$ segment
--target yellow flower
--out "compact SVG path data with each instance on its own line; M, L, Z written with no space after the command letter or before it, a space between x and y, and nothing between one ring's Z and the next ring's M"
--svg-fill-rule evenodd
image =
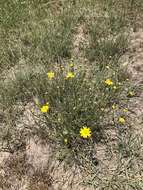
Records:
M112 106L112 110L113 108L115 110L117 107L116 103L115 105L114 103Z
M64 140L65 145L66 144L68 143L68 139L66 137Z
M66 78L66 79L73 78L75 77L74 73L70 72L68 72Z
M128 110L129 109L125 108L124 107L123 112L127 113L125 112L128 112Z
M102 108L101 107L101 111L104 111L106 109Z
M46 104L42 106L40 110L41 110L42 113L44 113L48 112L49 108L49 103L46 103Z
M72 63L71 62L69 66L72 67L75 65Z
M110 86L113 85L113 81L110 79L106 79L105 81L105 85L106 84Z
M84 127L80 129L80 136L84 138L87 138L91 137L91 129L87 127Z
M48 79L50 80L54 78L55 76L54 72L51 71L47 73Z
M118 123L125 124L125 119L123 117L119 117L118 121L120 122Z

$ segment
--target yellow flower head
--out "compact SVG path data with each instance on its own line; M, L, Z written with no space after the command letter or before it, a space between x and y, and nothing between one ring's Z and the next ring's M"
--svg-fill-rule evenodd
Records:
M91 129L87 127L84 127L80 129L80 136L84 138L87 138L91 137Z
M54 72L51 71L47 73L48 79L51 80L55 77L55 76Z
M72 67L75 65L72 63L71 62L69 66Z
M113 108L115 110L117 107L116 103L115 105L114 103L112 106L112 110Z
M66 78L67 79L76 77L75 76L73 72L72 72L68 72Z
M107 65L106 68L109 69L110 69L109 65Z
M66 137L64 140L65 145L66 144L68 143L68 139Z
M118 121L120 122L118 123L125 124L125 119L123 117L119 117Z
M46 103L46 104L42 106L40 110L41 110L42 113L47 113L49 109L49 103Z
M125 108L124 107L123 112L127 113L129 111L127 110L129 109Z
M110 86L113 85L113 81L111 79L107 79L103 82L106 82L104 83Z

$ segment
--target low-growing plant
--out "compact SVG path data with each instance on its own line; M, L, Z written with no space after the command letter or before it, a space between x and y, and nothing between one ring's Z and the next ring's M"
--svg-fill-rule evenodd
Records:
M125 108L123 108L123 103L122 99L124 98L128 99L128 91L125 86L123 81L119 82L120 74L112 74L116 72L109 68L101 70L98 65L95 69L91 71L84 69L73 69L77 66L69 64L67 69L62 68L55 70L54 68L45 75L47 81L44 85L46 90L43 94L41 93L37 94L38 100L36 103L42 115L43 125L39 128L43 127L48 136L48 138L55 142L58 146L60 145L61 149L64 149L65 153L64 157L71 155L74 159L82 162L84 157L90 159L94 158L90 155L94 155L96 151L95 148L95 144L104 141L105 137L106 130L111 127L119 127L125 126L123 128L128 125L126 113ZM118 106L118 112L115 111Z

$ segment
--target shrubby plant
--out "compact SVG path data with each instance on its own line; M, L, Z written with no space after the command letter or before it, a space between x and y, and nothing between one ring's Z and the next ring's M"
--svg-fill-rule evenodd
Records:
M117 125L120 128L127 128L124 126L128 126L128 114L129 110L125 106L123 101L128 100L128 92L129 84L125 84L126 81L120 81L120 73L118 69L118 72L108 65L103 69L98 66L92 67L92 71L84 69L82 69L74 64L67 64L64 70L64 66L58 69L49 70L45 76L46 81L45 86L45 91L42 95L40 92L39 100L37 105L39 110L40 110L44 120L44 128L49 138L59 146L61 150L67 149L66 153L68 156L67 151L71 156L71 158L75 158L82 155L82 159L88 157L89 160L92 161L90 154L95 154L96 151L95 146L96 143L103 142L105 137L106 131L107 129L112 128L116 129ZM86 152L85 149L90 149Z

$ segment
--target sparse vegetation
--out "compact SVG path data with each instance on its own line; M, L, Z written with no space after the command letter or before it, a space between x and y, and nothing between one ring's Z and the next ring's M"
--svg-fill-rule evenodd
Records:
M8 175L0 175L0 188L7 190L14 187L11 180L6 182L5 178L13 175L20 180L28 175L29 178L28 185L29 190L35 189L42 190L52 186L55 177L50 174L51 170L48 167L42 171L37 170L29 174L27 162L26 150L28 139L37 137L46 143L54 149L54 159L58 162L71 167L76 166L86 178L83 177L83 184L94 189L105 190L141 190L143 187L142 148L143 136L136 133L134 118L135 114L130 104L133 98L138 96L141 86L136 86L130 79L129 73L127 71L127 66L123 64L122 58L128 51L131 28L134 32L137 27L136 23L141 14L143 9L142 0L84 0L71 1L65 0L54 1L18 0L1 0L0 5L0 115L0 150L16 155L12 163L8 160L2 169L11 170ZM22 118L27 110L30 118L34 123L31 128L31 122L26 121ZM83 32L78 34L80 26ZM19 162L18 154L22 155ZM71 184L69 189L75 188ZM30 103L32 107L27 107Z

